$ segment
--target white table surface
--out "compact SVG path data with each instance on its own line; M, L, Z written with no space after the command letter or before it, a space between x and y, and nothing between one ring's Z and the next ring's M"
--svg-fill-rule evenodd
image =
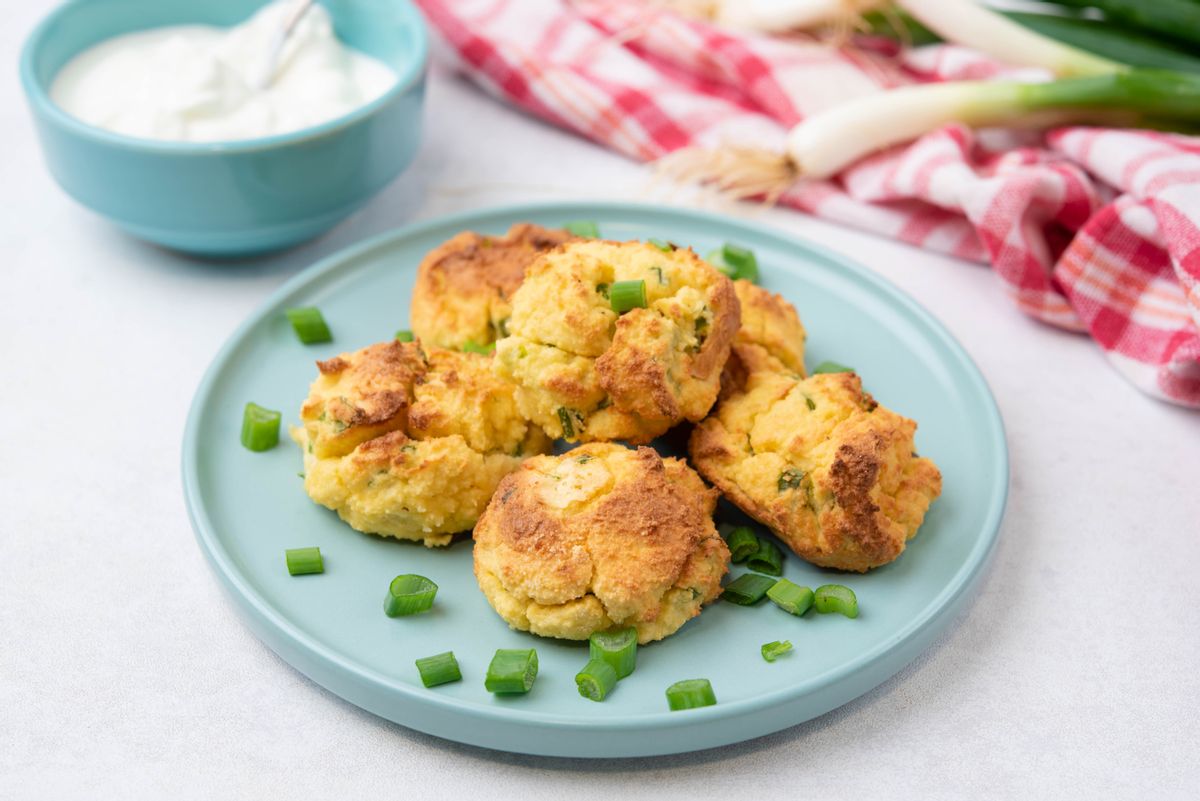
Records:
M977 598L933 648L875 691L817 720L749 743L691 755L596 762L508 755L442 741L376 718L326 692L281 661L242 626L196 547L184 510L178 468L184 415L202 372L232 329L277 285L318 258L395 225L462 209L548 197L644 198L648 171L581 140L508 110L441 68L432 75L424 147L415 165L369 206L328 235L297 250L247 263L199 263L134 241L66 198L43 168L14 69L19 42L51 2L12 3L0 35L0 371L0 798L622 798L649 791L667 797L758 797L959 799L968 797L1197 798L1200 780L1200 415L1148 400L1123 381L1086 338L1051 330L1020 315L990 271L779 210L760 219L854 257L910 292L959 338L987 376L1006 420L1012 459L1012 493L998 550Z

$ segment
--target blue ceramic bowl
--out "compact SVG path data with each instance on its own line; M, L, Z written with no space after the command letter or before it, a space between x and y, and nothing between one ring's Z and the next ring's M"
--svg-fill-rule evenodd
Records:
M29 36L21 56L21 77L51 174L72 197L138 237L182 251L215 256L267 251L293 245L326 231L368 201L410 163L419 145L428 41L421 18L408 0L322 0L334 20L337 35L347 44L388 64L397 73L397 84L375 101L331 122L289 134L224 143L175 143L135 138L108 132L74 119L51 101L48 90L57 72L75 55L104 39L137 30L176 24L234 25L250 17L266 0L76 0L57 9Z

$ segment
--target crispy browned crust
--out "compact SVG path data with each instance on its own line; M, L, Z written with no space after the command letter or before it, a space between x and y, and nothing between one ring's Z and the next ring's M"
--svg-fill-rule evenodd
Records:
M541 605L565 604L594 595L611 621L631 625L647 625L659 620L665 593L676 588L691 589L697 602L690 615L698 614L700 604L714 600L720 591L720 577L727 571L729 552L710 520L718 498L682 460L663 459L651 448L626 449L616 445L597 443L582 446L560 456L533 458L502 481L475 529L475 575L493 574L512 596ZM601 459L612 472L613 480L560 507L547 500L545 487L558 488L554 481L571 482L570 461ZM672 632L657 632L654 639Z
M448 326L445 318L447 306L470 308L473 316L487 321L494 303L507 301L522 283L527 266L541 254L577 238L564 230L546 228L529 223L517 223L503 236L497 237L464 231L430 251L421 262L414 287L410 313L412 329L417 336L430 344L445 347L459 347L464 343Z
M898 557L919 526L929 503L941 493L941 476L933 462L911 454L915 423L879 406L854 373L841 373L817 378L827 395L815 395L821 405L830 394L852 398L849 415L830 435L837 443L826 469L815 468L806 474L795 492L776 492L770 476L757 476L737 471L738 464L754 455L745 432L728 430L717 413L694 428L688 448L695 468L739 508L766 525L800 556L817 565L860 572L888 563ZM805 441L798 435L790 439L791 458L808 458L824 441ZM890 477L897 485L891 495L881 492L880 485L889 459L899 458L901 472ZM740 390L723 399L720 404L741 402ZM746 348L738 345L734 352L745 353ZM751 362L765 354L750 355ZM779 382L785 388L797 383ZM759 365L772 363L761 359Z
M714 327L691 362L690 373L696 378L705 379L722 368L730 352L730 347L741 324L742 314L740 303L734 289L733 282L726 279L717 285L710 302L714 312Z
M353 354L346 354L316 363L321 377L302 406L300 415L309 431L318 456L344 455L362 442L405 426L406 410L412 404L412 385L426 370L425 359L417 343L393 341L368 346Z

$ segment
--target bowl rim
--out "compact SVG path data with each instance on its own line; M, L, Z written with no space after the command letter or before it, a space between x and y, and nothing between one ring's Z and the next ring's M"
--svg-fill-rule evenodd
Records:
M424 77L429 61L428 33L423 19L411 0L400 0L395 5L404 16L404 23L415 32L416 50L401 71L397 71L395 83L379 97L340 116L319 124L284 133L246 139L199 142L151 139L113 132L87 123L68 113L53 101L34 71L34 56L47 39L51 27L62 18L87 2L91 5L101 5L95 0L69 0L48 13L26 37L20 53L19 66L20 82L35 115L40 115L76 135L110 147L178 155L210 155L259 151L296 144L338 133L373 115L408 91Z

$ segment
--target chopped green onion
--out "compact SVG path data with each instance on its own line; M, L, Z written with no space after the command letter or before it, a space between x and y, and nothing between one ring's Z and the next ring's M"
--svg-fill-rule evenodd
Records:
M281 412L263 408L252 402L245 405L241 435L241 444L251 451L260 452L268 450L278 445L281 416Z
M712 251L706 256L706 260L726 276L734 280L744 279L756 284L759 278L759 274L756 256L752 250L730 243L726 243L720 248Z
M538 661L535 649L498 649L495 654L488 668L484 685L489 692L503 694L525 694L532 688L538 672Z
M774 576L780 576L782 572L783 553L775 543L765 538L760 537L757 550L747 560L746 564L749 569Z
M562 430L562 437L569 440L575 438L575 432L570 413L565 407L559 407L557 413Z
M742 526L732 529L728 536L727 543L732 557L731 561L736 564L744 561L759 550L759 539L752 529Z
M610 302L611 308L620 315L635 308L647 308L646 285L644 280L640 279L635 281L617 281L612 284L609 291Z
M768 643L762 645L760 651L764 660L773 663L778 657L791 651L793 648L791 641L776 641Z
M647 240L648 244L649 244L663 252L671 252L675 250L675 246L670 243L660 239L650 238L652 239Z
M285 315L291 323L295 332L302 343L307 344L323 343L332 341L331 333L319 309L315 307L285 309Z
M855 372L854 368L850 367L831 361L823 361L812 370L812 374L827 374L832 373Z
M839 613L851 618L856 618L858 614L858 606L855 593L849 588L843 585L829 584L818 587L814 594L814 607L818 613Z
M453 652L445 652L432 656L416 659L415 663L424 686L428 688L462 680L462 673Z
M318 546L285 550L285 557L288 571L291 576L323 573L323 559Z
M595 632L589 638L589 655L592 660L602 660L613 667L618 678L625 678L633 672L636 666L636 661L638 634L635 627L613 628L603 632Z
M384 606L385 613L390 617L406 616L426 611L432 607L438 586L428 578L413 574L404 574L398 576L391 582Z
M716 698L710 683L708 679L691 679L676 682L666 689L666 694L670 710L676 711L715 705Z
M563 228L575 236L586 238L600 238L600 233L597 224L593 221L574 221L564 224Z
M592 658L575 677L578 690L580 695L593 701L603 701L609 692L617 685L618 675L613 665L603 659Z
M796 584L787 579L779 579L767 592L767 597L782 609L795 616L802 616L814 605L814 593L810 588Z
M401 342L414 342L414 335L412 331L403 329L397 331L395 335L395 339Z
M803 472L795 468L789 467L781 472L777 481L777 489L780 492L800 487L804 476Z
M739 605L748 606L756 604L764 598L771 587L776 583L774 579L765 576L747 573L736 578L724 587L721 597L726 600Z
M462 346L461 351L466 352L487 355L492 354L495 350L496 346L494 342L484 345L480 345L471 340L467 340Z

